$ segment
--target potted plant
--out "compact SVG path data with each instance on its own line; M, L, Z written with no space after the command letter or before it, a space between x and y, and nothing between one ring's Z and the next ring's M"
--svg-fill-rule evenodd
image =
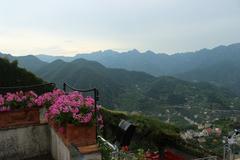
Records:
M37 107L34 102L37 96L33 91L26 92L18 91L20 92L12 93L8 93L5 95L0 95L0 127L18 126L19 125L34 124L39 123L39 111Z
M50 107L48 111L46 112L46 116L49 120L54 122L58 124L59 125L52 126L54 127L59 126L59 128L54 128L63 136L61 137L66 138L67 143L73 143L78 146L84 146L94 144L96 144L96 112L94 106L95 102L93 98L89 97L84 98L79 92L71 92L71 93L60 95Z
M41 95L36 98L34 102L40 109L39 112L40 110L40 122L43 123L47 122L47 119L45 117L45 113L54 102L59 96L64 94L64 91L63 91L59 89L55 89L51 92L48 92Z

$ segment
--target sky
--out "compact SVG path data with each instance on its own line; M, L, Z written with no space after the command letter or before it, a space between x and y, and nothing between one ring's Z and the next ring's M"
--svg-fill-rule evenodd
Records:
M79 53L88 53L94 51L110 49L122 52L128 50L137 49L143 52L147 50L151 50L158 53L164 53L171 54L179 52L193 51L205 48L212 48L221 45L226 45L240 42L240 0L0 0L0 52L16 55L38 54L61 55L70 56Z

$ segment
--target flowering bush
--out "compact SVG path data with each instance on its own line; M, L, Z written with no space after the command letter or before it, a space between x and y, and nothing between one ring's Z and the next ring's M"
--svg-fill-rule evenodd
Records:
M21 91L14 93L8 93L5 95L0 95L0 112L13 110L17 109L37 107L44 107L48 109L45 114L45 118L53 120L61 124L65 124L68 123L76 125L85 124L93 124L96 116L96 112L94 107L96 103L92 97L83 97L79 92L73 91L75 92L66 93L60 89L56 89L51 92L48 92L42 95L38 96L32 91L26 92ZM103 124L102 116L97 114L97 119L99 123L99 127L102 128ZM97 106L97 111L99 111L100 106Z
M27 92L19 91L20 92L12 93L8 93L5 95L0 95L0 110L1 112L25 108L31 108L36 106L34 101L37 97L37 95L32 91Z
M93 98L89 97L84 98L79 92L74 91L74 92L69 93L67 94L61 95L58 97L56 99L49 109L46 113L46 118L55 120L56 121L61 124L63 124L70 123L75 125L86 124L90 124L94 121L95 113L96 113L94 107L95 102Z
M44 93L44 94L37 97L34 102L35 102L36 105L40 107L46 107L48 109L54 102L58 97L65 94L64 91L63 91L59 89L56 89L51 92Z

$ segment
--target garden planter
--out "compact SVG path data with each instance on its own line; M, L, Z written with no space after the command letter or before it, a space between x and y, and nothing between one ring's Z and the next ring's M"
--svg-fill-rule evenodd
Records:
M57 132L57 131L59 127L58 123L57 123L53 120L49 119L48 122L49 125Z
M68 143L72 143L76 145L77 146L85 146L89 145L96 144L96 125L90 126L83 126L85 125L79 126L75 126L72 124L67 124L66 131L66 138Z
M25 108L27 109L14 110L12 111L0 112L0 128L3 128L15 126L20 126L32 124L39 124L40 120L39 119L39 110L35 108Z
M53 120L49 119L48 122L49 124L55 131L64 141L65 143L66 139L66 129L59 124Z

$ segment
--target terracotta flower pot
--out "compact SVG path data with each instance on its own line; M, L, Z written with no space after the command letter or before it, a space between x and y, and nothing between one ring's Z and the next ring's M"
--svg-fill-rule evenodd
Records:
M54 120L50 119L48 119L48 124L55 130L57 130L58 126L56 122Z
M20 126L32 124L38 124L40 123L39 116L39 110L35 108L25 108L27 109L23 109L12 111L4 112L0 112L0 127L3 128L15 126Z
M48 123L51 128L53 128L56 133L61 137L65 144L68 144L64 142L67 142L66 137L66 129L58 123L56 122L52 119L48 119Z
M68 142L68 143L72 143L78 146L84 146L89 145L96 144L96 125L90 126L76 126L72 124L67 124L66 131L66 138Z

